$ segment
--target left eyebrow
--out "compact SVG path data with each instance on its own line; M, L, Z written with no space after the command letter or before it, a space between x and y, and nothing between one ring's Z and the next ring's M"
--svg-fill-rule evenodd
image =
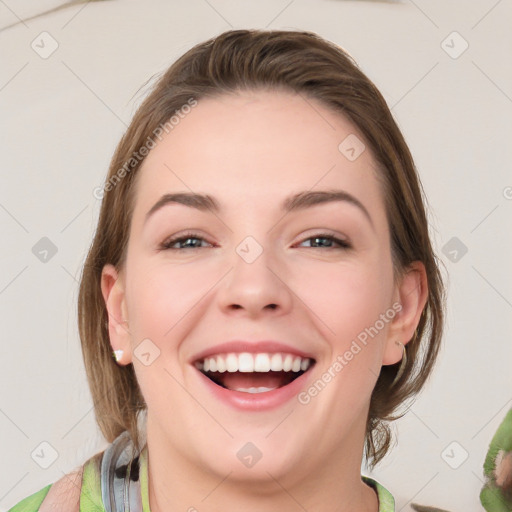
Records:
M281 211L289 212L306 209L321 204L343 201L355 206L362 212L373 228L374 226L373 221L367 209L357 198L345 191L341 190L331 190L327 191L303 191L286 198L281 205ZM222 210L219 202L212 196L194 193L181 192L165 194L153 205L146 215L145 222L158 210L168 204L180 204L203 211L209 210L214 213L218 213Z

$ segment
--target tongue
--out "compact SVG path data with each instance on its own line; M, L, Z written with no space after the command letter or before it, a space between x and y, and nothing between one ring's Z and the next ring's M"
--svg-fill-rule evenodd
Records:
M216 372L211 374L217 382L219 382L227 388L233 390L263 387L273 389L278 388L290 383L297 375L295 372L277 372L271 371L269 372L256 372L252 373L234 372L226 372L222 373Z

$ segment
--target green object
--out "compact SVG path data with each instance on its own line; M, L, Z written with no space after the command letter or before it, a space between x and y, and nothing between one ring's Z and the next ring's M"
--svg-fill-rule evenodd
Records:
M435 507L420 505L415 503L411 503L411 507L414 511L419 512L449 512L449 511Z
M84 466L80 499L80 512L105 512L102 499L101 490L101 482L99 469L93 462L87 461ZM27 497L12 507L8 512L37 512L53 484L50 484L39 491ZM147 446L145 446L140 455L140 485L142 504L142 511L132 511L135 512L150 512L149 503L147 472Z
M489 512L512 512L512 485L508 485L508 489L498 485L496 481L496 460L499 454L511 456L512 452L512 408L507 414L494 435L489 446L489 449L483 465L486 482L481 491L480 496L480 500L484 508Z
M361 476L362 480L367 484L376 490L377 496L378 496L379 506L378 512L395 512L395 504L394 499L390 492L383 486L378 482L371 478L366 476Z
M84 465L80 498L80 512L104 512L105 509L103 505L101 491L101 476L97 465L88 460ZM375 480L369 477L361 475L362 481L371 487L376 491L379 503L379 508L378 512L395 512L395 504L393 496L385 487ZM147 444L142 450L140 456L140 472L139 470L142 511L137 510L131 512L150 512L149 503L148 480L148 463ZM12 507L8 512L37 512L53 484L50 484L37 492L27 497Z
M52 484L47 485L47 486L33 494L25 498L7 511L10 512L33 512L38 510L41 504L45 498Z

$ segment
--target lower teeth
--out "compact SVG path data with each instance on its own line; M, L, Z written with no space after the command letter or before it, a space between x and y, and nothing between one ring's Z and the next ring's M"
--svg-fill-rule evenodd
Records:
M230 374L214 372L205 372L201 370L200 371L213 382L219 386L229 390L255 394L269 392L289 384L302 375L304 371L289 373L280 372L282 378L280 379L273 378L267 379L265 374L260 374L264 380L259 383L261 384L267 384L267 386L254 386L259 382L253 380L244 382L228 380ZM275 377L278 372L269 372L269 376ZM245 383L247 387L243 387Z
M266 392L271 391L278 388L258 387L251 387L249 388L240 388L232 389L232 390L241 392L252 393L262 393Z

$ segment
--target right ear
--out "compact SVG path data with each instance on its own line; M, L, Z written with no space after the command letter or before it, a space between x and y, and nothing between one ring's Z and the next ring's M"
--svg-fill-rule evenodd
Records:
M122 350L123 354L118 360L118 364L125 365L132 362L131 341L128 324L124 285L122 276L115 268L112 264L108 264L103 267L101 278L101 288L108 314L108 323L110 343L114 351Z

